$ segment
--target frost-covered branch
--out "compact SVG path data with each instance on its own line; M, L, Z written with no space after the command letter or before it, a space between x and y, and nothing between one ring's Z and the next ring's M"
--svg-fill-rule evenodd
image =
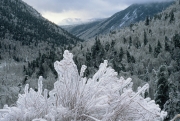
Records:
M170 121L174 121L179 118L180 118L180 114L178 114Z
M133 82L132 84L131 78L125 79L122 77L118 78L116 73L113 68L106 66L108 65L106 60L99 66L99 70L95 73L93 77L88 79L84 76L83 78L86 67L83 65L79 74L76 66L73 60L73 55L66 50L63 55L64 57L62 61L57 61L53 64L58 74L58 80L54 84L54 89L49 92L49 97L48 97L48 92L45 88L43 95L42 81L43 81L42 77L39 78L38 85L38 92L34 91L33 89L29 89L29 85L26 85L24 94L20 94L17 103L17 107L6 107L6 111L1 118L4 121L18 120L22 121L26 120L41 121L45 120L50 121L80 121L84 120L89 121L113 121L117 120L130 121L148 121L161 120L168 114L160 110L159 106L154 103L156 102L148 98L144 98L143 94L149 87L148 83L142 87L140 87L136 93L132 89ZM5 109L0 110L0 114L1 112Z

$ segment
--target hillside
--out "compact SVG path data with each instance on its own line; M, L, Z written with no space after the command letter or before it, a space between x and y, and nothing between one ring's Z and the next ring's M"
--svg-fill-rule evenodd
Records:
M171 2L162 2L152 3L138 4L134 4L130 6L124 10L121 11L116 13L110 17L106 19L103 20L90 23L79 25L67 28L64 29L68 30L71 33L81 38L86 39L102 34L107 33L114 30L123 28L140 21L144 21L147 17L150 18L152 17L156 14L167 8L169 6L173 4L172 0Z
M66 25L61 27L63 28L74 35L79 36L80 33L82 33L87 30L94 26L95 26L102 22L102 18L101 20L90 22L78 25Z
M12 104L17 98L17 94L23 90L24 86L27 82L27 81L31 82L29 86L33 86L33 78L36 78L41 75L51 78L51 76L57 75L53 68L53 64L55 60L59 60L62 55L62 51L67 48L69 49L77 43L82 40L70 34L65 30L61 28L55 24L42 17L37 11L30 6L25 3L21 0L0 0L0 108L5 104L3 103ZM53 77L51 80L55 80ZM60 55L58 57L55 55ZM50 86L46 88L51 88Z
M11 37L10 39L16 40L24 42L24 44L35 43L42 41L53 43L60 45L71 43L75 43L79 40L78 39L56 25L47 20L41 16L38 12L28 5L22 1L20 0L1 0L0 3L0 17L1 27L0 31L1 33L0 37L3 38L7 37L9 35L4 35L8 33Z
M86 75L93 75L96 70L98 70L99 65L103 60L107 59L110 65L118 72L120 76L133 78L134 88L135 89L145 83L150 83L150 88L147 94L159 104L160 104L161 108L169 112L167 120L171 118L176 114L180 113L180 85L179 81L180 77L180 1L177 1L176 3L160 13L156 15L148 21L142 21L138 23L133 24L133 26L127 27L123 29L114 31L105 35L100 35L95 38L78 45L72 51L75 55L74 59L79 68L79 66L84 64L88 66L87 67Z

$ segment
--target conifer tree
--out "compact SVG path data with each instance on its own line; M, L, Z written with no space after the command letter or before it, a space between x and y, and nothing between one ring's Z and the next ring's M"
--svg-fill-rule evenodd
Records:
M106 42L105 46L105 50L108 51L110 46L109 43L110 42Z
M83 47L81 43L81 51Z
M151 53L152 52L152 48L150 44L149 45L149 53Z
M162 48L162 46L159 40L158 41L157 48L160 49Z
M97 56L100 51L102 47L101 43L99 39L96 39L95 43L94 44L91 49L92 53L92 57L95 58L96 54Z
M129 52L128 51L126 52L127 58L127 62L130 63L131 61L131 57Z
M158 43L156 48L155 46L154 53L154 57L157 58L157 57L160 52L162 47L160 41L158 39Z
M148 16L147 16L145 21L145 25L148 26L149 25L149 21L150 21Z
M124 42L125 45L127 41L126 38L123 38Z
M121 62L124 54L123 49L121 46L119 56L119 61Z
M132 46L132 37L130 35L129 42L129 46Z
M113 48L115 44L115 40L112 40L111 44L111 48Z
M180 113L180 95L178 91L176 90L178 90L177 85L173 82L171 81L169 85L169 101L168 99L164 105L164 110L168 112L168 114L165 120L166 121L168 121L174 117L175 115Z
M170 13L170 21L169 22L171 23L175 20L174 13L172 10Z
M146 32L144 30L144 44L145 46L148 42Z
M164 65L162 65L159 69L157 76L157 80L156 81L157 87L155 95L155 101L158 105L159 103L160 108L163 109L164 107L164 105L169 98L169 94L168 79L168 71L166 66Z
M165 39L165 51L170 51L170 46L169 46L167 41Z
M175 34L175 37L174 35L173 40L175 48L178 47L180 48L180 35L179 34Z
M134 63L136 62L134 56L131 56L131 62Z

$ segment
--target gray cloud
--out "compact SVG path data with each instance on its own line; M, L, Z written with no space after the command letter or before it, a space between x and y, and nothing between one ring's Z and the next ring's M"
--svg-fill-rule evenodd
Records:
M64 13L70 11L76 11L77 16L83 11L89 15L89 19L91 15L92 17L90 18L95 18L100 17L98 18L108 17L117 12L123 9L132 4L137 3L154 2L169 1L173 1L171 0L22 0L27 3L33 7L38 11L43 14L47 12L56 13ZM71 18L71 16L67 17L70 18ZM76 17L75 15L72 17ZM47 16L49 17L50 17L50 15ZM48 15L44 15L46 16ZM51 18L47 18L49 19Z
M32 5L36 9L40 11L45 11L60 12L64 10L70 10L77 9L75 10L88 9L86 10L95 9L104 9L103 6L107 4L112 7L114 7L122 5L128 5L136 3L154 2L167 1L173 1L171 0L22 0L24 1L30 5Z

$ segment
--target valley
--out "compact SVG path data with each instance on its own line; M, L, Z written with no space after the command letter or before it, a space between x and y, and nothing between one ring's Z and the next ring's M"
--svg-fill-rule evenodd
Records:
M37 79L39 76L43 76L43 89L52 90L54 85L54 84L60 75L54 67L54 62L62 60L64 51L69 50L73 55L73 59L78 68L77 73L81 73L81 66L86 64L87 68L84 73L84 76L93 79L93 75L97 72L100 67L99 65L106 60L108 61L107 65L111 67L118 73L118 78L123 77L126 79L132 78L133 86L133 91L137 91L138 87L143 87L147 82L149 85L149 90L144 92L146 97L149 97L154 100L156 104L159 104L160 109L168 112L165 121L172 119L176 114L180 113L180 30L180 1L178 0L171 2L140 4L133 4L126 9L115 14L108 18L80 25L62 26L62 28L55 24L44 18L34 9L21 0L1 0L0 3L0 109L6 104L10 106L14 106L19 94L24 93L26 83L27 84L36 91L38 91Z

